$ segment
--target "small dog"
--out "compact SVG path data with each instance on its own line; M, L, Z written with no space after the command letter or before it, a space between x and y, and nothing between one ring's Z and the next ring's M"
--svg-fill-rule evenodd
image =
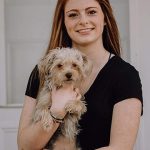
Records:
M92 68L92 64L85 54L81 53L79 50L71 48L59 48L51 50L44 58L42 58L38 65L39 72L41 84L40 85L40 91L39 89L37 100L38 100L33 117L33 122L37 122L41 120L43 127L44 130L49 131L52 127L54 122L53 118L50 113L50 108L52 103L51 96L51 92L54 87L59 88L65 83L69 84L73 84L74 88L78 87L79 88L81 83L91 72ZM81 115L85 113L86 111L86 104L84 100L81 100L81 97L76 100L70 102L65 106L66 116L64 117L64 121L60 125L59 130L60 128L59 133L56 139L60 136L64 136L72 141L74 141L76 136L78 133L78 122L81 117Z

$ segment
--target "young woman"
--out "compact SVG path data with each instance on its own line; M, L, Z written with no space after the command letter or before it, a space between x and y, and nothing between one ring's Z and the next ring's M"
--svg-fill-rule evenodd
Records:
M83 150L132 150L135 142L139 126L140 118L142 111L142 103L143 105L141 84L138 72L134 67L120 58L120 49L118 29L113 14L112 9L108 0L58 0L55 13L51 38L46 54L53 49L57 47L73 47L78 49L87 55L93 62L93 69L91 74L85 82L83 83L81 88L76 90L71 86L65 85L61 88L57 90L53 88L52 95L52 103L51 112L56 115L62 118L66 115L64 108L65 104L71 99L73 99L79 94L84 94L87 102L87 112L82 117L80 124L81 131L77 137L77 142ZM46 132L42 129L40 121L36 124L31 123L32 114L37 102L36 99L40 83L37 65L32 72L29 81L26 92L26 95L20 121L18 136L18 145L19 149L32 150L39 150L44 148L59 126L59 123L55 123L55 125L49 133ZM55 146L55 150L73 150L72 143L70 143L65 139L59 139Z

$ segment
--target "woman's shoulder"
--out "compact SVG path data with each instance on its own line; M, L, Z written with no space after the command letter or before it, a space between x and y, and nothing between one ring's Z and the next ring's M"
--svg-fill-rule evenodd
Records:
M126 74L138 73L137 69L131 64L128 62L124 60L120 57L116 56L114 56L113 68L115 71L116 72L119 74L123 74L121 75Z
M39 72L38 65L35 65L35 66L32 70L30 74L29 80L31 81L34 80L39 80Z
M40 82L39 76L39 72L38 65L36 65L33 69L30 75L27 86L26 90L25 95L29 96L33 98L36 98L37 96L38 91Z
M116 57L114 61L113 69L114 77L113 75L114 82L113 86L114 100L114 104L123 100L131 98L136 98L140 100L143 104L142 90L142 86L141 81L139 74L139 73L134 66L127 62L122 59L122 58L114 56Z
M29 78L30 81L34 81L39 82L39 72L38 65L35 65L35 66L32 71Z
M31 73L31 75L39 75L39 72L38 65L36 64Z

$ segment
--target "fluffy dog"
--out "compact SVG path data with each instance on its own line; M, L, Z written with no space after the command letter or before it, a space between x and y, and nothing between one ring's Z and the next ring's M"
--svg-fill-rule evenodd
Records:
M41 120L43 127L44 130L48 131L52 128L54 121L54 119L50 113L50 109L52 101L51 98L51 92L54 87L59 88L65 83L69 84L73 84L74 87L80 87L80 85L85 78L87 76L91 73L92 67L91 61L82 53L79 50L71 48L58 48L52 50L43 58L41 60L38 65L39 72L40 78L40 87L37 98L38 100L35 111L33 117L33 122L37 122ZM59 136L63 136L71 140L75 140L75 138L78 133L78 122L81 117L82 114L86 112L86 103L81 97L76 100L70 102L65 106L65 110L67 113L64 119L63 123L60 124L58 137Z

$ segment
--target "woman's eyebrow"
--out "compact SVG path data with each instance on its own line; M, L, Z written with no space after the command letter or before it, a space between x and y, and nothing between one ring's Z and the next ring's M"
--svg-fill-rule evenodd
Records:
M68 11L65 12L67 13L72 11L76 11L76 12L80 10L77 9L72 9ZM98 9L97 7L87 7L86 9L85 7L85 10L92 9L94 8L95 10L95 8ZM83 9L83 10L84 10L84 9Z
M72 9L68 11L65 12L68 13L72 11L79 11L76 9Z

